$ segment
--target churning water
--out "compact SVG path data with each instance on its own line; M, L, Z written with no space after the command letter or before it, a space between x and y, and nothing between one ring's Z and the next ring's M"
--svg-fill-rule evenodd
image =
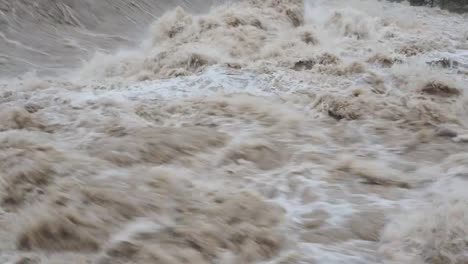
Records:
M405 4L368 0L331 1L271 0L249 0L223 3L214 1L88 0L4 0L0 2L0 174L0 263L159 263L163 264L312 263L395 263L429 264L468 263L468 98L465 91L468 83L468 17L436 9L411 7Z

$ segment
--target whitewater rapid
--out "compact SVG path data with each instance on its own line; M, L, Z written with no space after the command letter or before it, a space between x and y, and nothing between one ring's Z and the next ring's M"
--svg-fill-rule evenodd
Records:
M4 52L0 84L0 263L223 263L395 263L465 263L468 259L466 248L468 227L467 181L468 169L468 102L465 91L468 83L467 17L438 9L411 7L407 4L361 0L346 1L248 0L222 4L142 1L138 4L125 1L96 3L86 0L82 6L71 1L56 1L57 14L25 17L16 15L31 8L26 1L0 6L7 29L0 46ZM69 38L78 43L70 52L60 47L61 40ZM47 1L36 1L38 9Z

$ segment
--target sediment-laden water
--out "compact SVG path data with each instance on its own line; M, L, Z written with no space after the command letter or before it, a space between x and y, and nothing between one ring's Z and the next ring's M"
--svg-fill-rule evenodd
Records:
M467 262L468 202L468 100L465 90L468 84L468 17L440 10L372 0L335 1L252 0L224 3L213 1L90 1L0 1L0 258L0 263L222 263L391 263L438 264Z

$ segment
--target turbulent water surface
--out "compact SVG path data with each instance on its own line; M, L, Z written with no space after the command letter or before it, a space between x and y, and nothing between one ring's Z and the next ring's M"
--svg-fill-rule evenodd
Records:
M159 263L163 264L312 263L462 264L468 262L468 99L465 92L468 82L468 17L440 10L374 0L323 1L279 0L210 1L122 0L0 0L0 246L0 263Z

